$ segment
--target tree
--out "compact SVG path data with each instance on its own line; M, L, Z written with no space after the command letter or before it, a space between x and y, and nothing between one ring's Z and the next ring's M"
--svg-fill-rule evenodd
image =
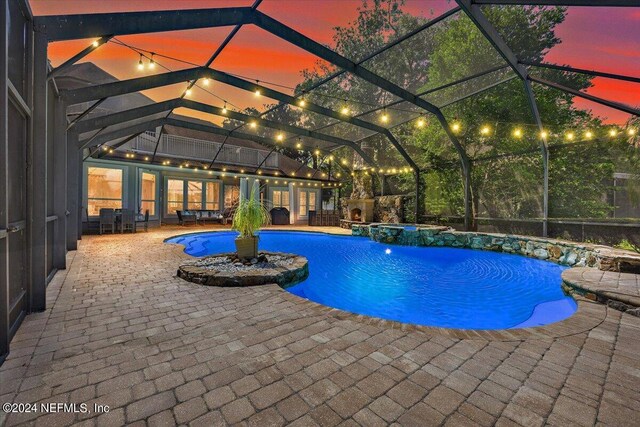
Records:
M461 127L458 137L473 160L473 202L476 215L512 218L537 218L542 214L542 158L540 152L540 137L521 79L515 78L459 102L452 101L515 75L509 66L487 75L425 96L427 100L437 105L452 105L442 108L450 122L458 122ZM628 144L611 144L609 139L594 142L568 143L564 136L569 130L575 134L574 142L579 141L587 129L602 129L602 124L587 111L575 108L572 95L535 84L535 97L552 150L550 160L550 215L557 217L605 217L611 212L611 206L604 196L608 192L612 174L625 155ZM506 63L465 14L458 13L362 64L366 68L415 93L428 90ZM418 130L412 122L393 128L393 132L426 175L425 203L428 211L433 214L460 215L464 213L462 187L458 156L438 122L427 115L428 125ZM356 61L388 42L406 34L424 22L404 11L404 3L396 0L378 0L373 2L363 1L356 19L347 26L335 28L334 44L339 53ZM514 6L483 8L489 20L520 59L532 61L542 60L548 51L561 42L554 31L565 18L566 8ZM393 96L346 73L313 91L308 97L336 110L347 102L358 113L395 100ZM375 160L382 165L402 165L403 160L383 136L375 135L362 142L376 149ZM587 89L591 84L591 77L565 72L531 69L534 74L579 90ZM297 87L300 92L335 70L319 62L316 67L303 73L306 80ZM393 122L404 116L416 117L416 108L406 102L388 110ZM412 191L415 184L410 175L395 178L397 187L406 192ZM379 115L372 113L362 118L378 122ZM521 129L522 137L513 137L515 128ZM484 125L490 130L487 134L479 134ZM344 127L345 137L353 134Z

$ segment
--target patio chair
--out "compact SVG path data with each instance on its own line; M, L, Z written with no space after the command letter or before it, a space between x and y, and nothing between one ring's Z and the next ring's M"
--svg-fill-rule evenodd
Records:
M149 214L149 210L145 210L144 219L142 220L136 220L135 223L135 227L137 231L138 224L142 224L143 227L145 232L149 231L148 230Z
M135 232L135 214L132 210L128 209L123 209L121 219L121 230L120 228L121 233L128 231Z
M115 214L113 209L107 208L101 208L99 212L99 234L103 234L105 229L110 229L113 234L115 231Z

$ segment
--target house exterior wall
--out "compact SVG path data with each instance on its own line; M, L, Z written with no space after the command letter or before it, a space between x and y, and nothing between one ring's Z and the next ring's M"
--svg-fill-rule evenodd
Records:
M92 167L97 167L122 170L122 208L139 211L141 196L140 180L142 172L148 172L156 175L155 215L150 216L150 227L158 226L162 223L177 223L177 216L167 213L166 197L167 179L195 180L205 182L210 181L219 183L219 195L220 209L230 208L224 202L224 186L239 186L241 197L249 197L256 182L259 187L260 191L257 197L261 198L268 210L273 207L273 190L288 191L289 197L290 224L307 224L307 216L300 213L300 191L315 193L315 204L308 209L320 210L321 201L321 188L317 182L304 181L294 182L287 180L268 178L250 175L225 174L220 172L174 168L162 166L111 160L92 159L84 162L83 167L83 186L82 190L83 222L84 233L90 231L92 222L97 222L98 216L88 214L88 170Z

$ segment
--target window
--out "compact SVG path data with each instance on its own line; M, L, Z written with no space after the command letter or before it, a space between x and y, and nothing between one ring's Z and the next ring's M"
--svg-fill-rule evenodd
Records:
M203 183L200 181L187 181L187 209L192 210L197 210L202 209L202 199Z
M140 213L144 214L146 210L149 210L149 216L155 216L156 196L156 174L146 172L142 172L141 176L140 191Z
M239 199L239 186L233 185L224 185L224 204L225 208L233 207L238 205Z
M289 209L289 191L287 190L273 190L273 194L272 199L273 207L283 207L287 209Z
M109 208L118 209L122 208L123 202L123 169L117 169L98 167L88 167L87 192L87 208L89 216L98 216L101 208Z
M214 182L208 181L210 182L206 182L206 196L205 205L207 210L219 210L220 208L219 204L220 192L220 185L218 182Z
M312 190L300 190L299 195L299 216L307 216L309 210L315 210L316 206L316 192Z
M183 210L184 194L184 181L177 179L167 179L167 214L171 214L175 215L177 210Z

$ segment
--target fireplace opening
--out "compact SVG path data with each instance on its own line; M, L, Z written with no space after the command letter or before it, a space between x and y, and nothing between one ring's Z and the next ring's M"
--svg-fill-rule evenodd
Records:
M355 221L362 221L362 214L361 209L357 208L355 208L350 211L350 220Z

